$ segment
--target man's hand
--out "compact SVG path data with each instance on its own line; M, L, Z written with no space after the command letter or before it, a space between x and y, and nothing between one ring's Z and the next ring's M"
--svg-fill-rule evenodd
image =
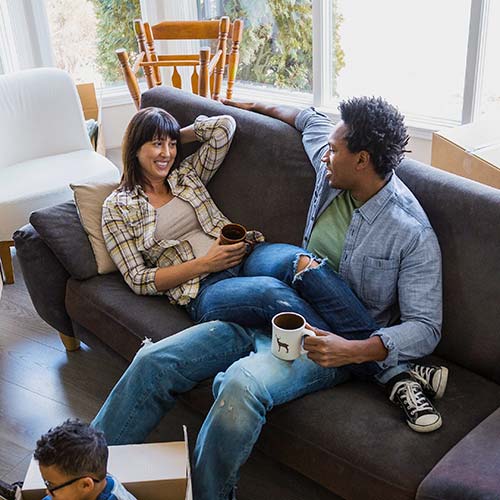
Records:
M307 357L323 367L339 367L350 364L371 361L382 361L387 355L387 351L378 335L364 340L348 340L338 335L307 325L307 328L315 332L316 337L311 336L304 339L304 349L308 352Z
M333 333L329 332L307 325L307 328L315 332L316 336L309 336L304 339L304 349L308 352L307 357L321 366L326 367L340 367L354 362L352 356L350 341L343 338Z

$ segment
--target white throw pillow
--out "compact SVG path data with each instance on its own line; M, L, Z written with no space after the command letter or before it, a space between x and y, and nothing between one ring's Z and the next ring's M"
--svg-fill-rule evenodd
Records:
M116 182L75 184L69 184L74 193L74 197L81 223L89 238L96 262L99 274L105 274L113 272L117 270L106 248L102 231L102 207L105 199L118 187L119 183Z

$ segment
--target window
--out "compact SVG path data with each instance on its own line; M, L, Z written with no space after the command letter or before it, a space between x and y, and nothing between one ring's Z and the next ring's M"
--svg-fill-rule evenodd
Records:
M268 87L287 89L291 91L312 92L312 46L313 36L312 13L312 0L261 0L250 2L242 0L198 0L199 19L209 19L226 15L232 20L239 18L244 20L244 36L240 51L240 60L237 81L252 84L259 84Z
M98 88L124 82L114 50L122 47L127 49L132 57L137 53L137 45L133 28L133 19L140 17L140 7L139 0L130 0L126 2L119 0L46 0L47 15L50 29L50 35L55 65L69 72L76 82L84 82L93 81Z
M0 75L17 69L14 60L14 46L12 43L12 33L7 10L6 3L2 0L0 0Z
M381 3L370 0L336 0L339 30L338 37L343 59L334 88L334 97L341 98L357 95L381 95L397 106L407 115L419 118L425 117L432 120L457 122L461 120L471 0L419 0L385 0Z
M500 33L496 28L500 22L500 0L385 0L377 2L369 0L56 0L0 0L0 23L5 14L11 25L10 35L0 28L0 58L3 71L50 64L54 58L59 66L69 70L77 80L94 80L97 86L123 82L114 51L123 46L133 55L137 49L131 22L143 12L144 18L154 23L164 19L206 19L227 15L244 19L245 25L236 90L239 98L264 99L291 104L306 105L311 103L328 111L335 111L337 100L359 94L382 95L399 107L413 125L419 124L425 138L430 138L430 130L474 120L482 114L500 113L500 67L497 62ZM115 104L122 98L117 93L105 95ZM128 102L127 90L123 89L123 102Z
M489 5L488 25L485 49L484 64L481 98L480 111L482 115L493 116L500 117L500 67L499 60L500 38L500 30L497 29L500 24L500 1L491 1Z

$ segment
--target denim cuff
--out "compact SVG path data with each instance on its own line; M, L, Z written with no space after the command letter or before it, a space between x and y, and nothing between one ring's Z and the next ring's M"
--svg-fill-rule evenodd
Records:
M299 112L295 119L295 127L298 131L302 132L305 128L306 124L310 117L316 114L317 112L314 107L309 107Z
M390 336L385 333L383 328L372 333L370 337L379 336L383 344L388 352L387 357L381 361L377 361L380 367L384 370L397 365L398 363L398 352L395 344L393 340Z

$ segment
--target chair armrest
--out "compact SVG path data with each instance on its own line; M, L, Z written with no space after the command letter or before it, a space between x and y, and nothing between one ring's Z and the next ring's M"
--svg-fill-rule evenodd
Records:
M477 426L451 449L437 464L425 478L419 486L416 497L417 500L486 500L500 499L500 408L499 408Z
M13 236L17 254L21 267L25 283L35 308L39 315L51 326L59 332L69 336L74 336L72 322L66 311L65 302L66 283L69 277L68 273L31 224L27 224L15 232Z

